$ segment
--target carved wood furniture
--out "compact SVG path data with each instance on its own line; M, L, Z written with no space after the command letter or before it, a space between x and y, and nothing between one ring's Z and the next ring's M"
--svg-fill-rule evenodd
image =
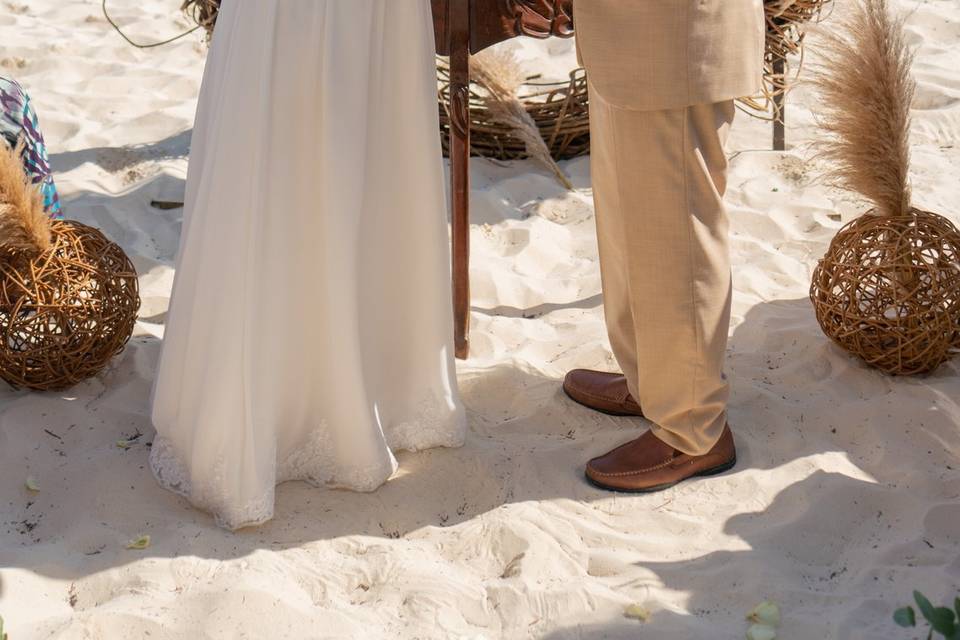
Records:
M469 59L471 55L500 42L523 35L540 38L573 36L573 0L432 0L437 50L439 55L449 56L451 73L450 138L452 216L453 289L456 357L463 359L469 355L470 294L469 279L469 164L470 152Z

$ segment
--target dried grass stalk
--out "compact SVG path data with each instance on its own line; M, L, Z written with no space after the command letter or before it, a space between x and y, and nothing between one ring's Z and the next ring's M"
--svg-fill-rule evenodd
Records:
M492 118L511 128L514 135L524 143L528 156L548 168L565 188L573 190L573 185L553 158L537 124L528 112L519 96L519 91L525 82L525 77L513 52L495 48L486 50L471 58L471 71L474 79L486 89L484 102Z
M820 94L819 122L829 136L821 146L822 156L833 165L833 184L860 194L874 204L879 214L891 216L907 215L910 211L911 194L908 175L910 158L909 142L910 110L916 86L910 72L913 55L905 40L904 18L892 15L887 0L859 0L852 4L850 15L841 18L835 31L825 34L822 45L825 61L812 81Z
M518 96L527 112L536 124L554 159L559 160L580 157L590 152L589 107L586 75L582 67L571 72L568 82L544 82L537 76L527 77ZM508 161L527 157L526 144L515 137L513 129L492 118L488 111L486 100L487 90L474 78L470 85L469 98L470 107L471 154ZM450 70L446 59L437 56L438 88L438 111L444 154L449 156L451 115Z
M0 254L16 254L35 255L45 252L51 245L51 225L50 218L44 210L43 198L39 190L34 186L24 170L21 158L25 143L21 141L13 150L5 144L0 143Z

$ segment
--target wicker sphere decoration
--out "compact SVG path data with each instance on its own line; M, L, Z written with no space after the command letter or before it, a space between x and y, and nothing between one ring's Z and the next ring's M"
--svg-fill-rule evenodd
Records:
M836 343L868 364L889 374L902 375L931 372L960 351L960 231L946 217L914 208L910 214L897 216L863 215L840 230L814 272L810 294L818 320L824 332Z
M51 223L51 247L39 255L9 255L0 260L0 377L13 386L39 390L62 390L99 373L125 346L132 334L140 303L137 276L134 266L120 247L106 238L98 229L73 221L58 220Z

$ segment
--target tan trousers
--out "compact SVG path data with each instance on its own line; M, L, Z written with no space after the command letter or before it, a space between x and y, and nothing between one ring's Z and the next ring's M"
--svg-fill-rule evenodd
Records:
M722 371L730 322L731 284L727 217L722 199L726 185L727 161L723 146L736 109L732 101L659 111L630 110L611 105L591 87L592 169L606 321L613 352L627 379L630 392L638 400L655 433L662 441L690 455L702 455L718 441L725 423L729 388Z

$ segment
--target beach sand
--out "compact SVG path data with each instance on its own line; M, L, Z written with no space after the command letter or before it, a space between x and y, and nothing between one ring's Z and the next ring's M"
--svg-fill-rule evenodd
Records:
M569 194L533 163L473 162L473 357L459 367L471 427L465 448L403 455L398 476L373 495L319 490L294 482L279 488L274 522L232 535L155 483L148 468L149 392L160 348L182 211L153 209L150 201L182 199L194 108L206 49L199 34L163 48L136 51L109 29L95 0L13 0L0 4L0 73L19 79L34 96L68 216L99 227L128 251L141 274L143 305L135 337L106 373L63 394L0 391L0 610L11 640L58 639L413 638L655 638L732 639L745 637L745 613L766 598L782 605L781 639L906 639L917 635L893 626L890 615L919 588L937 602L953 602L960 579L960 361L919 378L890 378L866 368L830 344L820 331L806 296L811 270L838 228L866 208L862 201L816 182L823 169L807 144L816 137L809 92L801 87L790 97L787 153L770 152L770 125L742 116L732 131L729 201L732 224L735 293L728 368L733 390L730 411L741 458L735 471L649 496L619 496L595 490L581 479L585 460L641 433L643 421L596 414L565 399L559 382L570 367L615 368L603 326L588 158L563 163L578 190ZM903 1L911 42L918 46L913 176L916 204L960 222L960 14L955 0ZM111 0L118 21L139 40L156 39L189 26L175 11L180 0ZM528 65L560 78L575 63L572 42L515 44ZM653 615L645 622L623 616L630 604L640 604ZM128 550L126 544L143 533L152 536L149 549ZM23 487L29 475L40 485L36 494ZM138 436L129 449L115 443Z

